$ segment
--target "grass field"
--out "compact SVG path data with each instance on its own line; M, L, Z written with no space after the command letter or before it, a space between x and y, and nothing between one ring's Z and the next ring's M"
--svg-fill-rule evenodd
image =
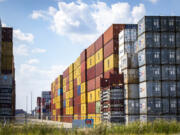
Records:
M179 123L175 121L167 122L169 121L156 121L152 123L142 123L138 122L132 123L127 126L123 125L107 125L109 126L104 125L100 125L94 128L90 129L72 129L56 128L52 126L44 125L37 125L17 126L10 124L5 126L1 125L0 128L0 135L120 135L125 134L132 135L141 134L152 135L159 134L163 135L172 134L180 134L180 123Z

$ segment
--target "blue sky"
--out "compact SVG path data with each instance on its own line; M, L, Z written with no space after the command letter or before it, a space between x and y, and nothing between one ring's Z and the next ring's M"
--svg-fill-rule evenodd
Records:
M179 0L156 0L84 0L0 0L0 17L3 25L14 27L14 49L16 73L16 82L17 108L21 108L25 109L26 96L29 96L29 110L30 108L30 93L33 92L33 108L35 107L36 99L38 95L40 96L42 90L50 90L50 83L54 80L57 75L62 73L64 69L78 57L82 50L92 43L103 32L113 23L136 23L139 19L145 15L180 15Z

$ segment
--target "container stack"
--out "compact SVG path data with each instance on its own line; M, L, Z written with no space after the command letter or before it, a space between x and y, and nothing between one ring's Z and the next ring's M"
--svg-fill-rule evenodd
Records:
M123 79L123 75L114 75L110 74L110 78L108 79L102 78L101 81L101 117L103 122L119 123L123 123L125 122L125 118L124 101L124 88Z
M95 63L96 65L95 56L95 44L93 43L92 45L87 48L87 99L88 105L87 103L88 111L88 119L93 119L95 124L96 110L96 88L95 90L96 83L96 67Z
M124 74L124 91L125 107L126 123L131 122L132 122L139 119L139 87L138 82L139 84L138 75L138 64L137 53L135 53L134 49L137 38L137 25L135 24L126 24L124 28L119 34L119 72Z
M15 71L14 64L13 47L13 29L11 28L5 27L1 27L1 22L0 25L0 115L3 116L14 116L15 114Z
M81 119L83 120L87 118L87 82L86 84L87 80L87 60L86 56L87 54L86 49L81 53L80 58L81 56L81 74L80 72L81 76Z
M37 97L37 106L36 111L38 120L39 119L41 119L41 97Z
M45 119L50 120L51 113L50 115L51 110L50 106L51 96L51 92L49 91L43 91L42 94L41 99L42 97L41 107L42 105L41 110L42 113L41 114L41 119Z
M81 65L80 67L81 63L80 65L81 61L81 57L79 56L74 63L74 118L75 120L80 119L81 119Z
M51 119L55 121L62 121L62 118L61 117L63 113L63 88L62 90L63 77L61 74L60 77L59 75L51 85L51 111L52 115ZM46 104L48 104L47 102Z
M138 42L137 49L138 53L139 73L139 79L140 85L139 83L140 97L140 119L144 121L153 120L158 117L161 116L165 118L172 118L170 117L176 118L177 112L177 97L179 80L178 75L179 65L179 54L178 33L179 17L166 17L164 16L160 17L148 16L139 21L138 26Z

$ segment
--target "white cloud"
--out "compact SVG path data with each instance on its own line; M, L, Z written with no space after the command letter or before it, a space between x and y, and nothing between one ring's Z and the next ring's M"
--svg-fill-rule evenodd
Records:
M154 4L158 2L158 0L149 0L150 2Z
M16 91L17 97L21 97L19 98L17 98L17 108L26 108L26 97L28 94L28 106L30 106L30 94L32 91L33 97L33 110L36 104L36 98L41 95L41 91L48 90L50 91L51 84L54 79L59 75L62 74L66 67L67 66L59 65L54 65L48 68L44 69L38 67L31 64L21 64L19 68L16 68L16 87L17 93ZM30 110L30 108L27 109Z
M23 44L16 47L15 45L14 50L14 54L20 56L28 56L29 54L29 48L27 47L28 46Z
M36 49L32 49L32 53L45 53L47 51L45 49L35 48Z
M17 29L13 31L13 35L15 39L22 41L31 42L33 42L34 38L33 34L29 33L24 33L19 29Z
M112 24L115 23L133 23L137 22L137 20L145 15L145 7L142 3L137 6L131 7L129 3L125 2L118 2L114 4L110 5L108 5L104 2L97 2L93 4L88 4L79 0L77 0L79 1L67 3L69 2L58 2L58 7L56 10L54 7L50 7L47 11L44 11L40 10L35 12L41 12L42 15L35 18L43 18L40 16L45 16L52 19L49 19L49 20L51 24L51 29L58 34L66 36L74 42L79 42L82 44L86 43L85 44L89 45L91 43L103 32Z
M37 59L31 59L26 63L31 64L38 64L39 62L39 60Z

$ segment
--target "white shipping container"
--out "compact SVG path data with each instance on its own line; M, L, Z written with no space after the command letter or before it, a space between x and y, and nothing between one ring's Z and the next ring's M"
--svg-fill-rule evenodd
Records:
M125 98L128 99L134 99L139 98L139 84L125 84L124 86L124 90Z
M138 75L138 69L126 69L122 70L122 72L124 76L124 83L127 84L137 84L139 82Z

